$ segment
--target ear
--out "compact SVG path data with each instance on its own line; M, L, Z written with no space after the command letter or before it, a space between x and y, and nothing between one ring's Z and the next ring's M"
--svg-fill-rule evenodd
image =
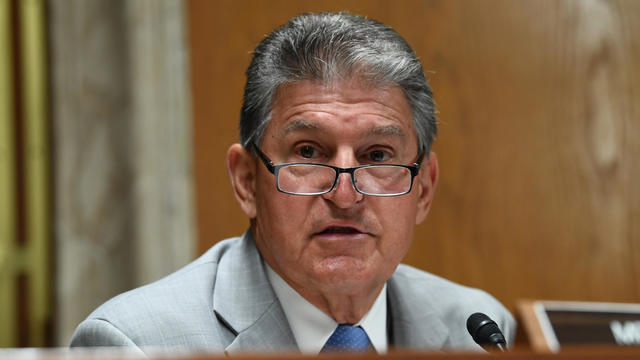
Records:
M416 217L416 224L422 223L426 217L430 209L434 197L434 193L439 177L439 168L437 156L434 152L431 152L428 159L423 166L415 180L418 181L419 198L418 199Z
M232 185L236 199L244 213L251 219L255 218L256 214L255 187L256 174L255 159L249 151L240 144L236 143L231 146L227 153L227 169Z

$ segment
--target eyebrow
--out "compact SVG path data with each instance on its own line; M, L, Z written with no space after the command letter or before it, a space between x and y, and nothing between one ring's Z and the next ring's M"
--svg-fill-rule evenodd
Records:
M369 132L374 135L391 135L398 136L402 138L406 138L406 135L402 128L396 125L385 125L383 126L377 126L371 129L370 130Z
M282 133L283 137L292 132L300 130L315 130L323 132L328 132L321 125L317 123L304 120L295 120L285 127ZM368 133L372 135L391 135L400 137L405 139L406 134L400 126L394 125L385 125L381 126L376 126L370 129L369 129Z
M316 130L322 130L322 127L316 123L305 120L295 120L285 127L285 128L282 133L283 137L292 132L294 132L300 130L307 130L311 129Z

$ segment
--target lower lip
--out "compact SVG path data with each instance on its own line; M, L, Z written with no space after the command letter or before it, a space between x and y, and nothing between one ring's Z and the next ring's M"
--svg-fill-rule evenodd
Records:
M314 237L327 240L340 241L358 240L363 239L369 235L365 233L356 232L352 233L319 233L314 235Z

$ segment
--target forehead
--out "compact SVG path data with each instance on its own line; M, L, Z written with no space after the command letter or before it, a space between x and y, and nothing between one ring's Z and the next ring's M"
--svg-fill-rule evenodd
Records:
M415 137L411 109L402 90L397 86L377 86L365 85L355 80L345 80L334 84L328 85L310 81L304 81L286 84L279 88L273 103L271 120L267 130L268 135L280 138L299 131L311 130L320 132L327 131L357 131L380 135L393 135L403 137Z

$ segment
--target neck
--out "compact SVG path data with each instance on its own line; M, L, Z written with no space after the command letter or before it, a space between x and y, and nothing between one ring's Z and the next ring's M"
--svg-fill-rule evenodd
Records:
M384 287L384 283L367 289L360 288L346 292L340 291L333 289L324 289L321 291L302 286L292 281L279 271L275 269L274 270L285 282L306 300L335 320L339 324L357 324L371 308Z
M319 294L307 294L303 291L296 289L305 299L334 319L339 324L357 324L371 308L383 287L381 286L368 296L348 295L336 295L317 293Z

